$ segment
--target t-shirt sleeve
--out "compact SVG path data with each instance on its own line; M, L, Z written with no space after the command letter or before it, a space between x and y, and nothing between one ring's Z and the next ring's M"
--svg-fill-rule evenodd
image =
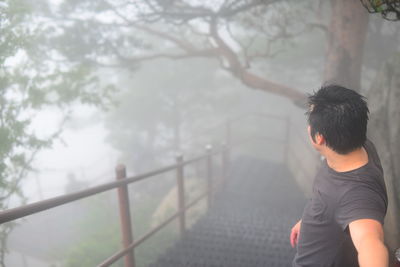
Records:
M361 219L373 219L379 221L383 225L386 212L386 205L384 200L379 193L365 186L361 186L350 190L341 198L335 213L335 218L338 224L341 226L342 230L345 230L348 225L353 221Z

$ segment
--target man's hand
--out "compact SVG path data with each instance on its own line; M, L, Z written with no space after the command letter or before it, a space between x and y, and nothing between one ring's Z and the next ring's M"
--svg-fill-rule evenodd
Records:
M349 229L353 243L357 250L358 254L358 259L360 267L388 267L389 258L388 255L388 251L384 244L384 235L381 223L375 220L371 219L362 219L351 222L349 225Z
M293 227L291 230L290 238L291 246L294 248L297 244L300 231L301 224L301 220L299 220Z

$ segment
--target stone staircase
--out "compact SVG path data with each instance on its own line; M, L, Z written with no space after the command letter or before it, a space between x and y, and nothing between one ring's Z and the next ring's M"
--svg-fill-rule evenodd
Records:
M281 267L290 266L296 250L290 246L289 237L291 228L301 216L305 202L304 196L284 165L270 163L262 160L249 158L240 158L232 163L229 175L229 179L224 189L217 193L212 206L206 215L199 219L193 227L185 232L184 236L163 255L150 267L255 267L259 266L272 267Z

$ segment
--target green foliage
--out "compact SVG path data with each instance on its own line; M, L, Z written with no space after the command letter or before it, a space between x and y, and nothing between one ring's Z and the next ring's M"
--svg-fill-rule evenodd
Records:
M66 252L65 261L63 266L68 267L91 266L96 266L116 252L121 249L120 243L120 233L118 215L115 211L118 210L110 204L109 199L101 195L99 195L84 201L83 205L84 205L87 211L84 217L78 225L78 229L80 238L78 242L73 244L70 249ZM121 264L117 264L114 266L122 266Z
M87 210L85 217L78 223L77 230L79 233L80 238L77 243L72 244L70 249L67 250L64 257L63 266L67 267L96 266L115 253L122 249L121 244L119 215L116 200L103 195L99 195L88 200L83 204ZM177 230L176 225L173 223L139 246L135 251L135 256L136 266L143 267L156 260L159 254L163 253L167 247L171 246L176 239ZM131 205L133 233L137 240L150 230L152 215L160 201L159 197L145 196L137 201L132 201ZM123 260L120 260L112 266L122 266Z
M17 196L24 203L22 192L19 186L29 170L32 170L32 162L38 152L51 146L53 142L60 134L64 123L69 118L70 108L76 102L107 108L112 104L111 95L115 91L114 87L100 80L94 72L92 65L84 61L69 62L61 60L58 53L53 49L50 39L61 28L49 27L48 22L42 20L32 6L33 2L24 0L4 0L0 6L0 29L2 34L0 40L0 147L0 210L8 209L10 197ZM45 135L38 133L34 126L33 122L43 109L49 107L56 108L61 115L59 128ZM6 249L6 238L11 229L13 224L5 224L0 227L1 246L0 265L4 266L4 253Z
M59 135L61 128L46 136L39 136L32 127L32 121L43 108L55 105L63 115L63 121L68 118L70 104L77 102L105 107L109 106L111 95L114 89L110 86L101 86L100 81L93 73L92 67L86 63L72 65L57 62L47 54L51 49L46 42L46 29L37 19L31 8L29 1L19 0L17 1L4 1L1 6L1 14L0 21L2 36L0 40L0 82L1 86L0 103L0 185L0 205L3 210L6 206L5 200L18 190L18 184L30 167L35 154L42 149L50 147L54 139Z

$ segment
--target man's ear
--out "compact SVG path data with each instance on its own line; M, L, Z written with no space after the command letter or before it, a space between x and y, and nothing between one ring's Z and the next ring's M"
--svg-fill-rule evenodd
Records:
M324 136L320 135L322 134L316 133L315 138L315 143L319 145L323 145L325 144L325 140Z

